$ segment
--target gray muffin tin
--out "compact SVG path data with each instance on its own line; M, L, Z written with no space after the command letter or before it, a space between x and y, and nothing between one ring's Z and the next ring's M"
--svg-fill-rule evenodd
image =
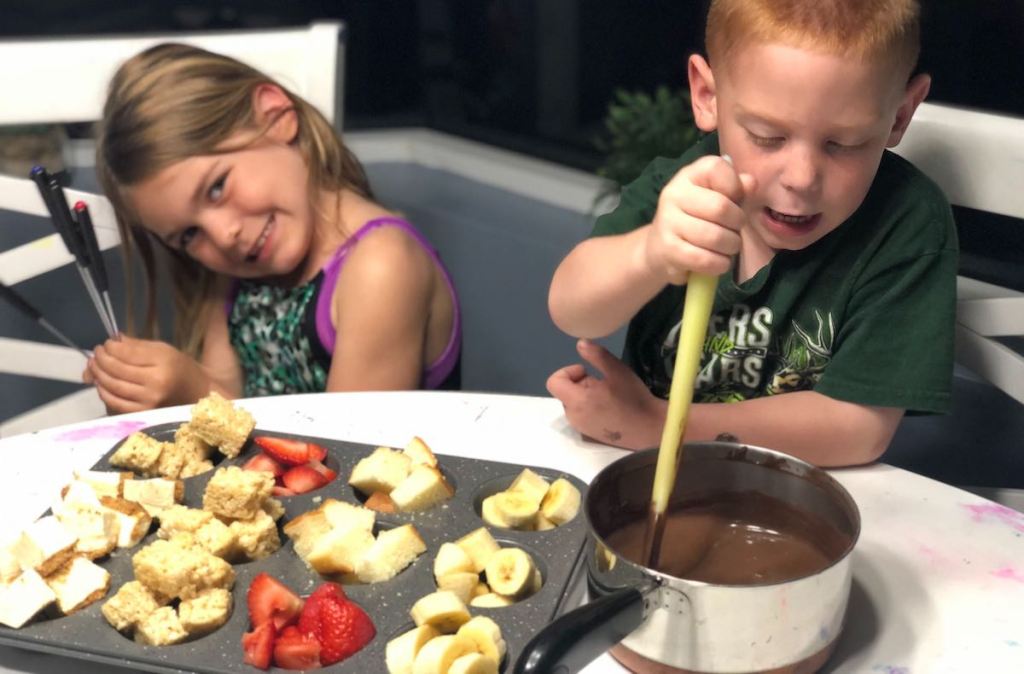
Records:
M498 623L509 648L500 670L507 673L534 634L582 598L583 546L588 532L582 510L572 521L546 532L523 532L485 525L479 514L482 499L507 487L524 466L437 454L441 470L457 491L448 502L422 513L377 514L378 530L414 523L428 549L394 579L370 585L344 584L345 593L368 613L377 630L373 641L351 658L318 671L364 673L385 671L385 643L414 626L408 611L418 598L436 590L432 569L438 547L484 525L503 547L520 547L530 553L543 576L543 586L537 593L511 606L491 609L470 607L470 615L487 615ZM282 547L267 559L234 565L233 611L227 623L210 635L181 644L161 647L139 645L110 627L99 608L124 583L134 579L130 557L156 538L155 526L138 547L118 550L97 562L111 573L111 588L106 597L71 616L53 618L43 615L17 631L0 624L0 643L153 672L258 672L256 668L243 663L242 634L250 629L245 596L252 578L264 571L304 597L325 580L297 556L289 539L281 532ZM256 429L252 435L285 437L315 442L328 449L327 465L339 473L336 479L324 487L306 494L280 499L287 510L279 525L318 506L325 497L358 504L366 499L346 483L354 464L372 452L375 446L325 438L291 435ZM203 492L214 471L185 480L184 504L201 509ZM551 481L563 476L573 483L585 498L586 485L573 475L531 466L532 470ZM180 422L153 426L141 430L159 440L171 441ZM216 466L240 465L260 450L249 438L239 457L223 460ZM98 470L113 470L108 461L120 442L93 467Z

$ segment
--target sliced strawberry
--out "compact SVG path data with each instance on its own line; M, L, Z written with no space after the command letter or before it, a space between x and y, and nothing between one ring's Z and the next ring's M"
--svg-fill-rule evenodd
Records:
M256 626L253 631L243 634L242 645L244 653L243 662L264 670L269 669L274 649L274 642L276 635L276 629L272 620Z
M272 495L277 496L284 497L288 497L297 495L298 493L294 491L283 486L275 485L272 489Z
M307 635L295 630L286 629L277 638L274 645L274 653L273 657L275 665L284 669L297 670L306 670L320 667L320 655L321 647L317 639L311 635Z
M297 618L303 606L303 601L288 588L265 572L261 572L254 578L249 587L247 598L250 620L253 626L258 626L272 621L278 630L294 622Z
M310 458L309 445L305 441L265 436L258 436L253 439L270 457L283 464L295 466L305 464Z
M322 462L326 459L327 453L326 448L315 443L308 443L309 459L312 461Z
M246 470L265 471L270 472L276 477L285 473L285 467L280 463L264 452L260 452L248 460L242 467Z
M305 493L319 488L325 485L329 482L324 476L314 469L307 465L295 466L286 471L282 477L285 487L299 494Z
M330 665L346 659L366 646L375 637L375 627L363 609L353 602L332 596L326 596L321 601L319 609L319 620L320 660L323 665Z
M324 582L306 598L297 626L299 631L319 638L319 611L320 605L326 597L334 597L340 599L347 599L344 591L340 585L330 582Z
M326 478L328 482L332 481L337 475L336 471L329 468L319 460L312 459L305 465L307 465L315 470Z

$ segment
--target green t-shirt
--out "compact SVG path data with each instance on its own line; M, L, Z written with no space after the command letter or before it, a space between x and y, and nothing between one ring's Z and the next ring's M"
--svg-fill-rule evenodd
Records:
M833 398L868 405L897 407L919 412L946 412L950 404L958 247L950 206L939 188L908 162L887 150L864 202L847 221L815 243L800 251L779 251L770 263L739 285L731 271L720 277L693 400L700 402L724 402L810 389ZM667 397L673 369L685 287L668 285L634 316L628 328L624 358L656 395ZM597 219L591 236L622 234L652 222L660 191L679 169L705 154L718 154L717 134L710 134L677 159L656 158L623 192L617 209Z

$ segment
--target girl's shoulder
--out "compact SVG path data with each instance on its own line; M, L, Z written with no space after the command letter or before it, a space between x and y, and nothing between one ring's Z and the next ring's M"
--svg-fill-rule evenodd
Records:
M394 276L414 277L429 273L433 262L429 245L425 239L409 222L398 216L389 215L376 217L364 223L343 246L344 256L344 276L351 280L355 277Z

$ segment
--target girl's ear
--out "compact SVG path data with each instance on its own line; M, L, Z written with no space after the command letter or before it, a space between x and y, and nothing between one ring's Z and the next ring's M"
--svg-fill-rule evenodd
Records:
M262 128L267 128L266 137L274 141L289 144L294 140L298 132L298 121L293 102L279 86L269 83L262 83L255 88L252 95L252 101L256 122Z
M688 61L688 76L692 108L695 122L699 129L705 132L714 131L717 127L717 101L714 77L710 66L706 60L698 54L693 54Z

